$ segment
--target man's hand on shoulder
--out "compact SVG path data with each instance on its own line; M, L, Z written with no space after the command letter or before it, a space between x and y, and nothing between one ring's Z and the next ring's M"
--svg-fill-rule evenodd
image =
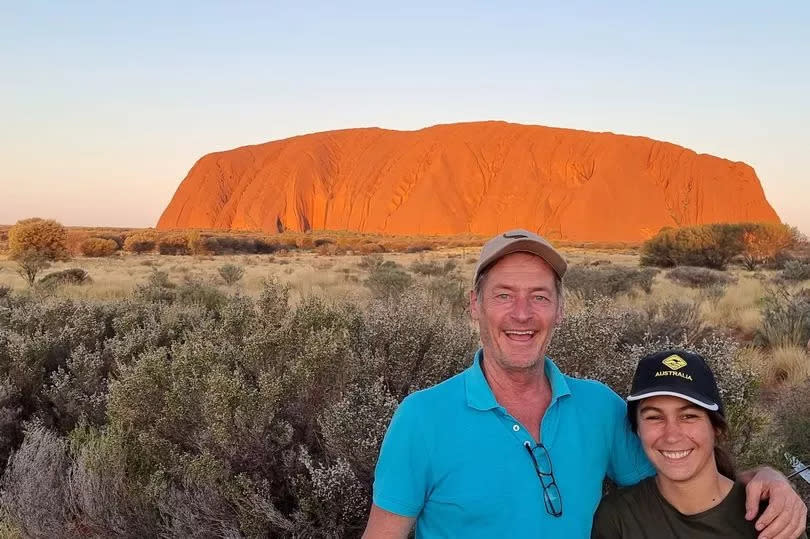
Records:
M361 539L406 539L415 522L415 518L404 517L384 510L375 505L372 505L366 529Z
M740 478L746 485L746 520L752 520L757 517L761 500L768 499L767 507L755 522L756 529L760 532L759 539L795 539L802 536L806 528L807 507L784 475L769 467L762 467L740 474Z

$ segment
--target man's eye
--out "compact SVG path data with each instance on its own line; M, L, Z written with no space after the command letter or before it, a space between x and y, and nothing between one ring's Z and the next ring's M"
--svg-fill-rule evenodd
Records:
M661 416L657 415L647 415L649 416L644 416L642 419L646 421L656 421L661 419Z
M540 295L535 295L534 298L536 302L543 302L548 301L548 298L544 296Z
M694 420L698 418L699 417L695 414L684 414L680 417L685 420Z
M501 293L496 296L498 299L505 300L509 299L509 294L503 293Z

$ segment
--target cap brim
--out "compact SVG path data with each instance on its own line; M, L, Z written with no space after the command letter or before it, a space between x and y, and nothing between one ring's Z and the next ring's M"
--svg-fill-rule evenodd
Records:
M492 253L485 260L480 260L475 272L476 276L491 264L509 254L520 252L527 252L540 257L548 263L559 278L562 279L567 269L567 264L563 257L550 245L545 245L533 239L528 238L526 239L513 242Z
M651 397L660 396L672 396L681 398L690 402L698 406L711 411L719 411L719 405L705 399L704 397L681 391L674 391L668 388L651 388L628 396L626 400L631 402L640 400Z

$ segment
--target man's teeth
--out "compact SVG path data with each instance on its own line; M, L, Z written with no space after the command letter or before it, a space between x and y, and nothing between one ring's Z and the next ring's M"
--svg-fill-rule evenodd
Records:
M689 455L692 451L692 449L688 450L680 451L660 451L661 454L667 458L673 460L678 460L684 458Z
M506 331L507 334L524 335L532 335L536 332L530 330L526 330L524 331Z

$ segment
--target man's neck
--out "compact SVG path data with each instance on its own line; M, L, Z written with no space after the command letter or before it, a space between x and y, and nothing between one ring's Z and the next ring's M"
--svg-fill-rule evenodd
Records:
M527 428L534 439L540 442L540 422L551 400L551 388L550 383L545 373L543 360L531 369L505 369L494 360L487 361L484 353L484 360L481 364L485 377L495 397L496 401Z
M708 510L722 502L728 494L733 486L733 481L717 472L716 466L707 466L707 470L686 481L672 481L659 474L656 478L656 483L660 493L667 501L681 513L685 515L694 515Z

